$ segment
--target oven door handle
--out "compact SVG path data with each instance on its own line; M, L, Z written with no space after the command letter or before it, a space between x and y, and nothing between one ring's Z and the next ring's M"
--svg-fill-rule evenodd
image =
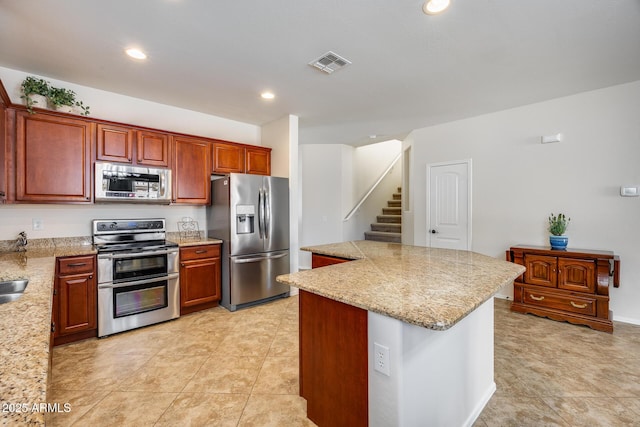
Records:
M111 282L97 285L99 289L109 289L140 285L152 283L156 282L167 281L180 278L178 273L173 274L169 274L168 276L164 276L147 279L142 280L119 283L115 284Z
M117 259L130 258L141 255L145 256L162 255L176 253L180 252L177 248L175 249L164 250L154 251L143 251L131 252L124 254L115 254L107 253L98 255L98 258L105 259Z

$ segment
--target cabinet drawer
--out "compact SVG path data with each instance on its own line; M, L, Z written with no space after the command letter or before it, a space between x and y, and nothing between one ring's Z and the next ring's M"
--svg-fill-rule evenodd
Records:
M58 260L58 275L67 275L87 273L92 273L95 268L95 257L91 255L91 256L60 258Z
M532 305L588 315L592 316L596 316L596 299L587 297L555 294L550 292L538 291L533 289L525 288L523 291L523 302L527 304Z
M182 248L180 250L180 260L183 261L199 259L218 257L220 256L220 245L216 244L210 245L204 245Z

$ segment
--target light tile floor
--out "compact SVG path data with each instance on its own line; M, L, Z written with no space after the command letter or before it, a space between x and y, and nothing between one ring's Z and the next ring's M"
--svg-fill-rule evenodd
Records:
M101 339L88 340L54 348L50 402L70 403L72 411L53 415L47 425L60 426L314 426L306 417L306 402L298 396L298 299L293 297L233 313L217 308L185 316L173 321ZM614 335L594 331L588 328L510 312L508 301L496 300L495 360L497 391L475 424L479 427L504 426L640 426L640 327L616 323Z

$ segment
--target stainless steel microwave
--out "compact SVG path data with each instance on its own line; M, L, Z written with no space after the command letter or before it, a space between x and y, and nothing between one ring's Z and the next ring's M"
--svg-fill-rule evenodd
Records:
M171 170L166 168L152 168L102 162L95 162L95 187L94 198L96 202L124 202L169 204L171 200Z

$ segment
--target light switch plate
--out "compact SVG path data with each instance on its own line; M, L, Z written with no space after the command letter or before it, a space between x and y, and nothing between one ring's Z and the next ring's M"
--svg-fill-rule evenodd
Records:
M621 186L620 189L620 195L624 197L636 197L640 196L640 188L637 186Z

